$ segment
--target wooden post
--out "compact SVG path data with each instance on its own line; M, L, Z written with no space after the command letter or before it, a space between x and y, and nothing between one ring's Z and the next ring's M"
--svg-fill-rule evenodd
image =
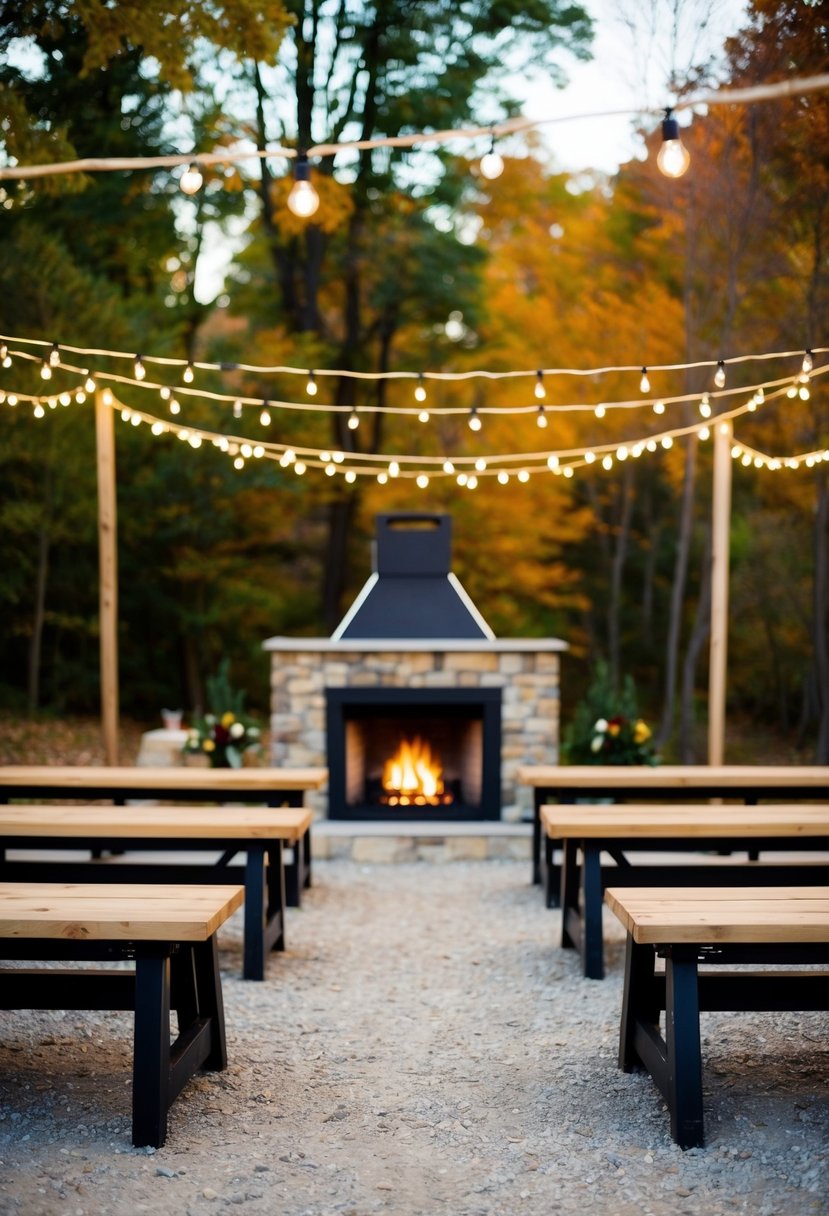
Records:
M729 420L714 425L714 449L712 515L711 627L710 632L708 736L708 763L712 765L724 763L728 620L732 461L731 450L733 439L732 425Z
M107 765L117 765L119 761L118 744L119 724L118 645L117 640L118 618L117 531L114 420L112 407L104 403L102 392L98 390L95 396L99 539L99 610L101 715L104 746Z

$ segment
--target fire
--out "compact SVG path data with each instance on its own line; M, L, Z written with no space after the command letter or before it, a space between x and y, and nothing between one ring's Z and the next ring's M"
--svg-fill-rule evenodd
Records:
M411 740L402 740L396 753L384 764L382 783L385 794L384 801L393 806L426 805L441 805L452 801L451 795L444 792L443 772L439 757L433 753L428 743L423 742L418 735Z

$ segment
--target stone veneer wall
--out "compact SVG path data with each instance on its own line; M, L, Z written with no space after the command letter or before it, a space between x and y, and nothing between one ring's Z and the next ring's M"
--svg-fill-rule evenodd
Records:
M328 687L502 688L502 749L501 754L502 820L516 821L532 814L532 792L515 781L519 764L557 763L559 723L559 655L551 649L510 648L508 642L472 649L370 650L338 649L335 643L303 651L301 640L292 640L291 649L282 649L274 638L265 647L272 651L271 698L271 756L273 764L291 767L326 766L325 691ZM318 816L327 813L325 792L307 797Z

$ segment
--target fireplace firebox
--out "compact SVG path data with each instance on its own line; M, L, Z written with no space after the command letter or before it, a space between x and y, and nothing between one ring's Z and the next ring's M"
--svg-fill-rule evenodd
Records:
M326 688L326 727L329 776L329 818L336 819L428 821L498 820L501 813L501 688L402 688L398 687Z

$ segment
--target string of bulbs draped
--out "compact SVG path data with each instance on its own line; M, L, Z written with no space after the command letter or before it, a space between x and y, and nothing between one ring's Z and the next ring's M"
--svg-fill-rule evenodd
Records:
M671 447L675 440L692 435L707 441L713 426L728 424L777 399L809 400L812 381L829 371L829 362L817 367L814 359L829 352L829 348L740 355L725 359L640 367L631 365L584 369L574 368L490 370L474 369L462 372L350 372L327 368L317 373L296 367L203 363L117 351L75 347L39 339L0 337L0 368L9 369L16 360L39 366L41 379L50 383L54 374L72 377L74 387L40 394L0 390L0 402L12 407L27 402L38 419L50 408L85 402L86 396L99 390L104 404L120 411L122 419L134 426L147 424L155 435L173 435L197 449L207 442L229 456L238 470L250 459L269 458L300 475L312 468L353 483L360 477L373 477L382 485L397 478L411 478L424 489L432 478L455 478L460 485L474 490L480 477L491 477L506 485L514 475L522 483L539 471L569 478L578 470L598 463L605 470L624 460ZM358 428L360 413L379 412L417 418L422 424L440 416L464 413L473 432L482 430L482 415L534 416L541 431L559 414L576 411L602 418L610 411L647 411L660 418L672 407L696 401L700 420L644 434L632 439L574 447L477 455L355 452L227 434L182 420L180 396L187 406L199 402L231 408L234 422L255 407L261 428L271 427L271 412L346 413L350 429ZM371 380L414 380L415 406L338 407L317 401L317 378L343 374ZM442 406L425 411L427 381L467 381L480 378L495 382L530 379L534 404L518 405ZM246 371L264 375L302 376L309 399L303 402L234 395L195 387L196 371ZM558 377L600 377L609 373L637 373L641 398L587 402L546 402L547 382ZM650 375L693 369L712 371L712 390L655 398L650 395ZM748 444L733 443L732 458L767 469L811 467L829 457L829 450L820 449L782 457L765 454ZM742 365L796 359L798 370L737 387L726 387L727 369ZM163 419L150 409L117 400L112 386L126 386L143 394L156 393L170 414ZM179 372L182 383L175 387L147 379L147 367ZM99 365L103 358L131 364L132 376L109 371ZM69 356L83 356L85 366L69 361ZM87 362L93 358L99 363L93 372Z

